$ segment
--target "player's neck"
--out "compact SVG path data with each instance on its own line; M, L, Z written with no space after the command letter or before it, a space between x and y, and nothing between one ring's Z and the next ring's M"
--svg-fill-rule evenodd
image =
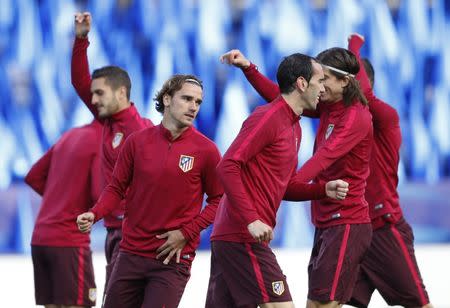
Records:
M283 94L281 95L293 111L293 112L299 116L303 113L304 106L302 105L301 101L298 96L295 92L291 92L290 94Z
M178 138L183 132L189 128L189 126L186 126L178 125L172 121L168 120L167 118L163 118L162 122L161 122L164 128L166 128L170 133L172 137L172 140L174 140Z

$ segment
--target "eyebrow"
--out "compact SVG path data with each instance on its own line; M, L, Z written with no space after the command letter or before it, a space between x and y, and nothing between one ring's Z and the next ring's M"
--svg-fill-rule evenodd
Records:
M182 94L181 97L187 99L194 99L194 96L186 94ZM194 101L199 102L201 103L202 101L202 99L197 99Z

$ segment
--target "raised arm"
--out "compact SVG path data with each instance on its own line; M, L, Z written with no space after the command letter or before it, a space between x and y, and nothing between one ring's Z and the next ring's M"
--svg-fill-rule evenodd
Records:
M229 64L241 69L245 76L252 86L258 93L267 102L271 102L277 98L280 94L279 88L277 84L259 72L259 71L256 65L252 63L244 56L240 50L234 49L220 56L220 62ZM303 116L318 118L320 114L317 111L305 110L303 112Z
M91 26L91 15L87 12L75 14L75 30L76 36L73 47L71 63L71 81L78 95L93 114L97 120L98 118L98 112L91 102L92 98L91 89L91 78L87 55L87 49L89 45L88 36Z
M348 47L350 51L354 53L358 60L360 65L360 70L356 77L360 84L365 96L369 103L369 109L372 115L374 127L381 128L386 128L395 126L399 126L399 117L397 111L392 107L375 96L374 92L360 55L360 49L363 45L365 40L363 36L355 33L351 35L348 40Z

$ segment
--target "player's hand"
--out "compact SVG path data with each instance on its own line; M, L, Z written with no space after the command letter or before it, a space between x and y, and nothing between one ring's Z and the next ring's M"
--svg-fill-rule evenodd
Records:
M225 63L243 69L245 69L249 67L251 63L242 53L239 49L234 49L220 56L219 60L220 59L221 63Z
M81 13L79 12L75 14L75 32L77 37L80 38L86 38L91 28L91 16L89 12L85 12Z
M166 242L158 248L156 252L158 253L156 259L167 255L163 262L163 263L167 265L175 254L176 256L176 263L179 263L182 250L187 242L184 236L180 230L172 230L174 231L169 231L163 234L155 236L159 239L167 238Z
M95 216L92 212L86 212L77 216L77 224L79 229L82 233L86 233L91 231L92 226L94 222Z
M270 242L273 238L273 231L271 227L259 220L256 220L247 226L248 230L253 238L259 243L266 242Z
M346 182L342 180L335 180L333 181L329 181L326 185L326 193L329 198L331 198L339 200L344 200L346 197L349 188L349 184Z
M364 44L365 40L364 36L358 33L352 33L348 38L348 42L349 48L353 50L354 49L359 50L362 46Z

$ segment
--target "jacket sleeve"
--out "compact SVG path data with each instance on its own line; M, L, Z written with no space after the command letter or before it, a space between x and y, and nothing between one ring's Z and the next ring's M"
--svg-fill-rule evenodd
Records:
M280 94L280 90L278 85L259 72L258 68L255 64L251 63L249 67L243 70L245 76L252 86L258 93L266 102L271 102L277 98ZM316 118L320 116L318 111L304 110L302 116Z
M98 199L102 191L101 171L100 162L100 151L98 151L98 152L94 154L92 160L90 168L91 193L91 200L93 201L93 205Z
M355 108L348 107L348 109L335 126L331 135L325 142L323 146L317 150L314 154L298 171L293 180L299 183L306 183L312 180L321 172L326 169L336 161L352 150L369 132L372 125L371 120L359 114Z
M206 163L202 171L202 185L204 192L207 196L206 205L202 210L190 223L183 225L181 231L187 240L191 240L199 236L200 232L213 223L220 200L223 194L223 188L218 178L216 168L221 158L220 154L217 148L214 146L212 150L207 152Z
M242 219L244 224L247 225L260 218L252 199L247 193L243 183L241 173L246 163L252 159L257 154L267 145L271 143L274 139L276 135L275 129L270 124L270 116L263 116L266 115L255 111L244 123L238 135L225 154L223 158L217 167L219 177L224 187L225 192L232 208Z
M125 197L128 188L133 176L134 164L134 155L133 134L125 140L125 143L120 151L112 176L111 182L106 186L97 202L91 211L95 216L95 221L98 221L115 210L121 208L121 202Z
M52 146L31 168L27 174L24 180L29 186L41 196L44 194L47 180L51 164L54 146Z
M360 49L364 43L360 37L356 36L352 36L349 42L348 46L350 51L355 54L359 62L360 66L360 70L356 77L360 84L365 96L369 103L369 109L372 115L373 126L381 129L385 128L389 128L399 126L399 117L397 111L392 107L386 103L376 97L370 84L369 79L361 58L360 53Z
M284 195L283 200L290 201L298 201L315 200L319 200L327 197L325 189L325 184L311 184L300 182L295 177L296 172L294 171L292 176L288 184L286 191Z
M91 76L89 71L89 67L87 55L87 49L89 45L89 42L87 38L75 38L72 54L71 65L71 82L77 93L84 103L86 105L97 120L102 121L98 116L98 112L94 105L92 105L91 82Z

